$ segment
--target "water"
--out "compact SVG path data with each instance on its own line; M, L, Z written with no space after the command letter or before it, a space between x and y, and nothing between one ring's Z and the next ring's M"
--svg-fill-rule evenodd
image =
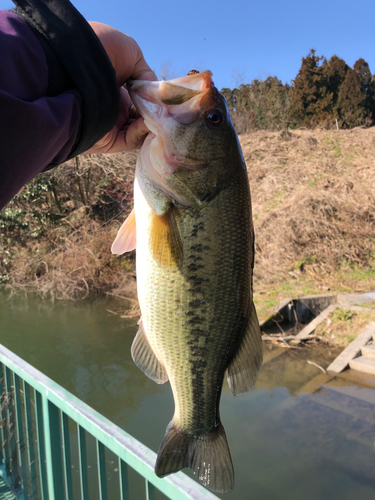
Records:
M325 375L307 360L326 366L339 352L329 348L271 349L265 344L265 362L254 390L248 395L234 398L225 383L221 407L221 413L232 455L236 477L235 490L221 497L230 500L324 500L375 499L375 377L367 376L359 382L348 378L349 373L333 378ZM130 346L137 329L135 320L125 320L107 311L119 309L119 303L107 300L97 300L93 302L52 304L32 297L7 300L5 294L0 294L0 342L155 451L157 451L167 425L173 414L173 401L169 384L159 386L147 378L133 363L130 356ZM108 458L109 475L116 475L116 464Z

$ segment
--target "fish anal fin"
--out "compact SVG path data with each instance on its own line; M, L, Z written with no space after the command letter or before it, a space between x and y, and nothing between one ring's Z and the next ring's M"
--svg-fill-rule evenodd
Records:
M247 326L238 350L228 367L227 380L232 393L236 396L249 392L256 382L263 360L263 351L261 331L253 302L251 302L250 315Z
M154 213L152 217L149 242L152 254L154 259L159 265L169 267L175 267L180 268L183 260L183 249L181 237L175 220L174 209L171 208L161 215Z
M136 247L136 221L134 208L129 215L120 228L114 241L111 248L111 253L120 255L135 249Z
M132 344L131 353L134 363L151 379L157 383L162 384L169 380L165 367L160 363L150 345L145 333L142 319L139 320L139 329Z
M197 435L191 434L186 430L178 427L173 420L167 428L166 433L160 446L155 467L155 472L158 477L164 477L185 467L190 467L196 475L198 480L207 488L215 492L222 493L230 491L234 488L234 471L230 453L224 429L221 423L209 432Z

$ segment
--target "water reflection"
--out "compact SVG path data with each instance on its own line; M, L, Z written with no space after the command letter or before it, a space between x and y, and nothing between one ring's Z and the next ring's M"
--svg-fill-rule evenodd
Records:
M326 375L308 361L327 366L338 353L334 349L320 348L291 349L271 348L265 345L265 362L254 390L246 396L234 398L225 384L221 412L236 472L236 486L234 492L221 496L228 500L285 500L348 499L374 500L375 494L375 376L357 377L349 371L336 378ZM173 401L169 384L159 386L147 378L133 363L130 356L130 346L136 331L136 321L127 321L107 312L114 309L113 301L102 300L89 303L53 304L32 298L7 301L0 294L0 342L39 369L151 448L156 452L173 412ZM108 463L109 470L116 476L115 465Z

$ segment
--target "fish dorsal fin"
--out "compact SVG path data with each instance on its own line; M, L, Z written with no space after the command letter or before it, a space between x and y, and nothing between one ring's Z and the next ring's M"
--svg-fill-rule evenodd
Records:
M142 317L139 322L139 329L132 344L131 353L134 363L151 379L157 383L162 384L169 380L165 367L160 363L150 345L145 332L142 319Z
M111 248L112 253L120 255L135 249L136 247L136 221L134 208L129 215L120 228L114 241Z
M180 268L182 263L183 255L183 249L181 237L174 217L175 208L172 207L163 214L158 216L155 212L152 216L150 235L150 246L152 254L156 262L161 266L174 267Z
M239 348L234 358L228 367L228 371L227 378L230 389L235 396L245 394L251 390L257 379L263 359L262 337L257 316L253 302L251 300L251 308L250 315L246 329Z

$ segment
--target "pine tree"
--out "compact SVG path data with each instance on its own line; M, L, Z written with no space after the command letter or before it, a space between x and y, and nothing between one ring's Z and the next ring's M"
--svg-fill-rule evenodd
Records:
M366 102L365 106L369 117L375 120L375 87L373 79L368 63L361 57L354 65L353 69L357 74L360 82L366 93Z
M323 85L323 75L319 63L323 58L315 55L316 50L312 49L306 58L302 58L302 65L294 81L294 87L293 96L289 112L289 118L295 125L300 126L302 125L309 126L316 121L314 117L317 113L319 106L318 102L325 97L325 86Z
M366 101L367 97L366 90L360 77L354 69L349 68L347 72L344 80L340 87L337 105L343 125L349 127L349 128L362 125L370 125L371 119L369 116L369 112L366 108Z

